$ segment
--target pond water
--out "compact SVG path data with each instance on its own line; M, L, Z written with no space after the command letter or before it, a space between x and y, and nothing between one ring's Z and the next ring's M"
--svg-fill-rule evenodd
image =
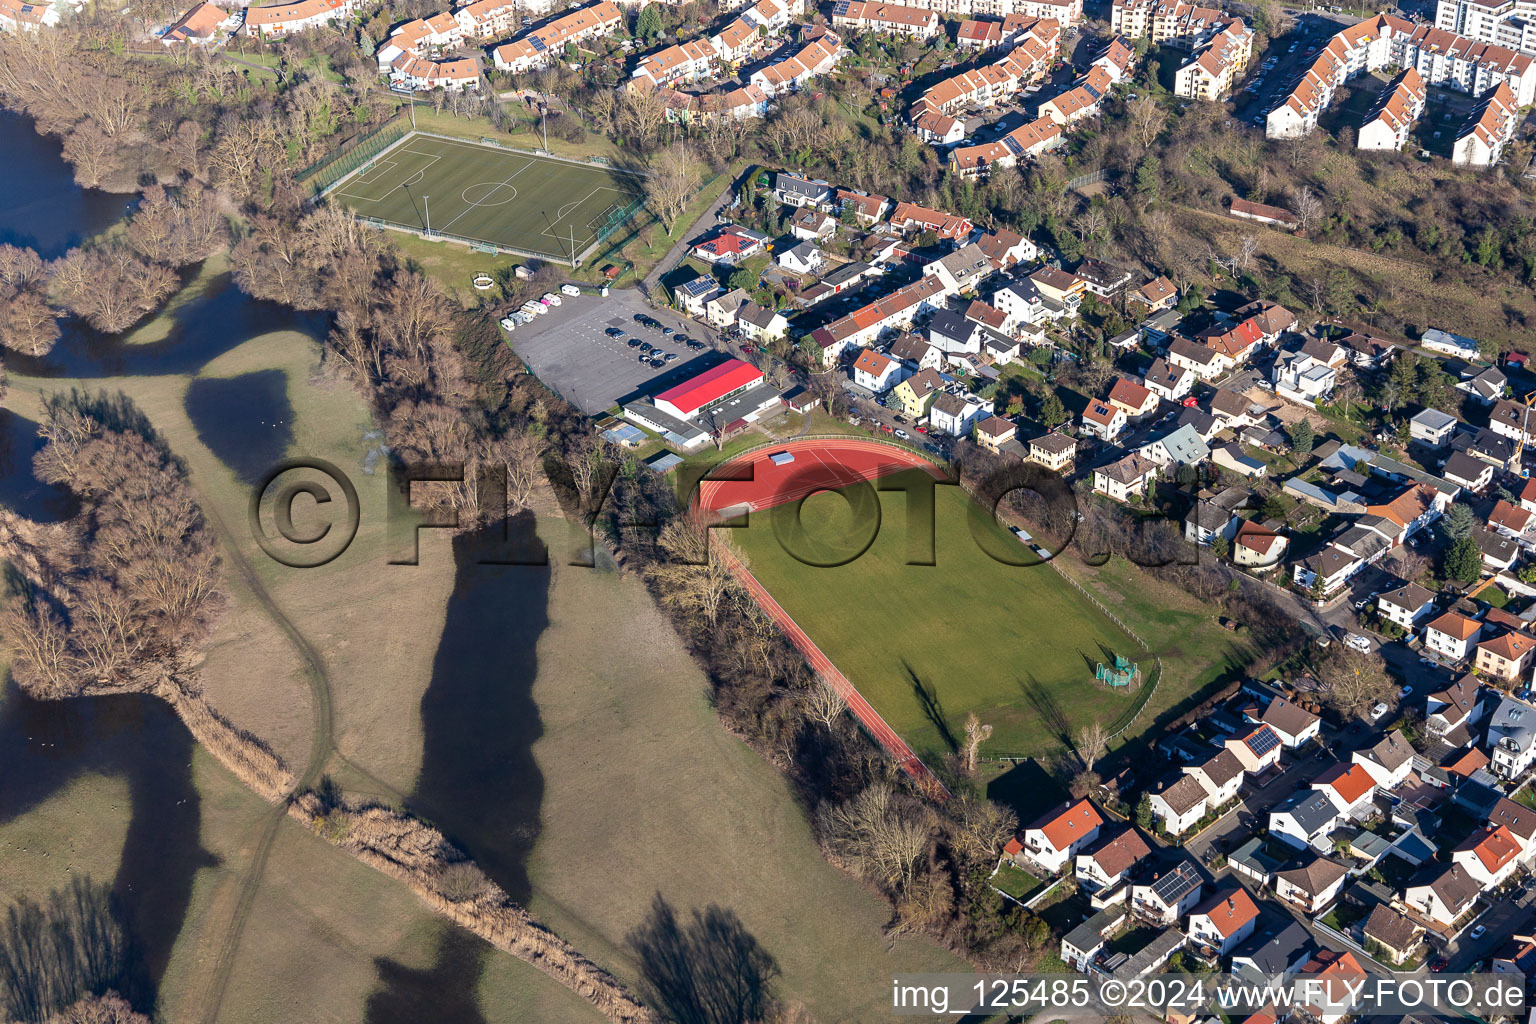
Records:
M32 248L47 260L60 257L70 248L110 227L131 209L135 197L82 188L74 183L72 170L61 158L61 143L53 137L39 135L27 118L0 110L0 152L5 154L6 201L0 204L0 243Z

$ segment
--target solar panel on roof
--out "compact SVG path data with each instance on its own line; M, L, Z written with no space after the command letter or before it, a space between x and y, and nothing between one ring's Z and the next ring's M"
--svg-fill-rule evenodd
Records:
M1166 905L1171 905L1192 888L1195 880L1187 865L1182 864L1155 881L1151 887L1152 892Z
M1258 756L1262 757L1277 746L1279 742L1277 735L1271 729L1260 729L1251 735L1247 741L1250 750Z
M547 49L547 48L542 39L536 35L529 37L529 41L536 52L542 52Z
M1021 156L1024 152L1024 146L1010 135L1003 137L1002 142L1015 156Z

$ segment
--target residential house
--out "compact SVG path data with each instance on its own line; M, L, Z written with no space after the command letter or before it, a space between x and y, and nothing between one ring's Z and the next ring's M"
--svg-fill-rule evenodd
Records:
M935 431L957 438L970 436L972 426L984 416L990 415L990 403L985 403L974 395L947 390L936 396L929 410L929 424Z
M1090 893L1111 890L1129 877L1136 865L1152 854L1149 845L1134 827L1128 825L1111 837L1103 838L1087 851L1077 855L1075 863L1075 875L1080 888Z
M972 292L978 283L993 272L992 260L977 244L964 246L936 261L924 265L922 272L924 276L936 276L943 284L946 291L951 294Z
M933 232L939 239L958 243L969 237L974 228L972 222L963 217L926 208L907 202L899 202L891 213L890 225L901 232Z
M1287 916L1278 929L1270 933L1258 933L1232 951L1230 963L1232 973L1246 983L1267 984L1288 978L1301 970L1317 949L1315 941L1305 927Z
M774 309L761 307L754 302L745 303L738 309L737 326L747 339L761 341L770 341L781 337L785 334L788 324L787 318L780 312Z
M1449 927L1473 908L1483 887L1459 863L1448 866L1432 866L1404 888L1403 903L1438 925Z
M943 364L942 352L916 334L905 333L900 335L891 342L887 349L888 354L902 363L911 372L927 369L938 371Z
M716 234L692 246L692 255L706 262L735 265L756 255L764 249L768 241L766 236L729 224Z
M1486 744L1490 754L1490 770L1499 777L1512 780L1520 778L1531 766L1536 757L1536 706L1507 694L1502 696L1488 720Z
M1206 815L1209 805L1205 788L1191 775L1181 774L1178 779L1149 795L1152 816L1169 835L1180 835L1192 828Z
M1432 737L1444 738L1454 746L1460 746L1471 739L1470 727L1483 718L1484 707L1481 697L1481 684L1476 677L1466 674L1445 689L1428 695L1425 705L1425 724L1427 733Z
M1080 418L1082 429L1084 433L1105 441L1112 441L1126 427L1127 417L1123 409L1111 405L1105 401L1095 399L1089 401Z
M1221 351L1181 336L1176 336L1169 342L1167 360L1171 365L1189 370L1200 380L1212 380L1230 371L1235 364L1231 358Z
M1266 725L1259 723L1244 732L1227 737L1223 745L1236 756L1246 772L1258 774L1278 763L1282 745L1276 733Z
M1138 451L1142 456L1163 467L1171 465L1195 465L1209 458L1210 450L1192 426L1185 425L1147 443Z
M1326 769L1310 784L1311 788L1328 796L1334 803L1341 815L1354 817L1362 813L1371 805L1376 789L1376 784L1370 773L1363 765L1336 763Z
M1524 864L1529 865L1536 861L1536 811L1505 797L1500 796L1486 816L1486 823L1490 828L1501 827L1509 832L1520 844L1521 850L1519 857Z
M774 176L773 197L778 203L799 208L830 208L837 190L825 182L816 181L784 172L777 172Z
M1458 382L1456 387L1469 395L1481 405L1492 405L1503 397L1507 389L1508 379L1503 372L1494 367L1488 367L1480 370Z
M1170 401L1178 402L1190 393L1197 378L1195 373L1187 367L1178 366L1160 357L1154 360L1143 379L1144 385L1155 394Z
M1377 601L1377 611L1382 618L1397 625L1410 634L1415 632L1424 620L1435 614L1434 595L1425 588L1412 582L1397 589L1379 595Z
M837 221L830 213L809 207L804 207L795 211L788 220L789 233L803 242L819 242L830 238L836 233Z
M1004 313L1016 324L1035 324L1047 317L1043 297L1033 283L1026 278L1011 280L997 289L991 297L991 304Z
M1071 862L1078 852L1093 842L1098 835L1104 820L1085 798L1065 803L1021 830L1019 837L1024 847L1024 856L1048 874L1055 875Z
M916 421L925 418L938 394L942 391L944 380L936 370L924 369L901 381L892 391L901 412Z
M1178 290L1165 276L1159 276L1145 283L1127 295L1127 303L1135 303L1143 307L1148 314L1172 308L1178 302Z
M1133 913L1138 917L1153 924L1167 926L1175 923L1197 904L1204 885L1204 880L1195 864L1187 859L1181 859L1165 869L1155 871L1150 878L1133 884L1130 893L1130 901Z
M1313 405L1326 399L1335 387L1337 376L1335 368L1305 352L1282 352L1276 359L1272 373L1272 380L1278 395L1306 405Z
M520 74L544 66L563 52L566 42L580 43L585 40L610 35L624 23L624 14L609 0L599 1L573 10L552 21L530 30L493 50L493 61L496 69L513 74Z
M1350 1016L1354 1003L1353 995L1369 976L1351 953L1320 950L1298 973L1302 993L1309 1000L1300 1007L1300 1014L1291 1014L1321 1024L1339 1024Z
M744 290L738 288L714 296L705 302L705 316L708 323L718 331L736 325L739 309L752 300Z
M1530 478L1524 484L1518 497L1521 507L1532 512L1536 512L1536 478Z
M1458 865L1484 889L1498 888L1507 882L1519 867L1520 843L1510 832L1501 826L1490 828L1481 828L1475 831L1454 850L1451 857L1452 863Z
M1157 411L1159 400L1155 394L1145 387L1127 378L1121 378L1116 380L1110 390L1108 397L1109 404L1122 410L1130 421L1138 423Z
M1063 961L1078 972L1086 973L1105 948L1111 936L1121 930L1129 911L1121 904L1112 904L1098 911L1065 935L1061 941L1060 954Z
M1235 430L1254 425L1260 421L1262 413L1245 395L1231 390L1217 389L1209 401L1210 413L1227 428Z
M1282 696L1275 696L1261 715L1260 721L1274 731L1286 748L1294 749L1317 737L1322 723L1320 717Z
M1076 438L1054 431L1041 437L1029 439L1029 460L1057 472L1063 472L1072 464L1076 453Z
M1404 782L1411 771L1415 751L1403 734L1401 730L1393 730L1371 747L1356 749L1351 756L1353 764L1367 773L1374 784L1384 790L1394 790Z
M1499 498L1489 516L1489 523L1496 531L1515 539L1520 539L1530 532L1536 519L1531 511Z
M1267 464L1244 453L1241 445L1235 442L1218 445L1211 448L1211 460L1216 465L1248 478L1259 478L1267 475L1268 468Z
M1427 625L1422 638L1424 647L1445 659L1458 662L1470 656L1481 630L1481 624L1456 612L1446 612Z
M1082 296L1087 290L1085 282L1073 275L1050 265L1045 265L1027 276L1043 297L1060 303L1074 314L1081 301Z
M1523 682L1529 676L1533 653L1536 649L1536 640L1523 633L1510 631L1490 640L1480 642L1477 646L1473 667L1486 675L1513 683Z
M1231 557L1236 565L1260 573L1266 572L1280 564L1283 560L1289 543L1288 539L1268 527L1245 520L1239 526L1232 545Z
M175 22L159 36L164 44L169 45L180 42L192 45L206 45L217 41L220 26L231 17L229 13L211 3L201 2L192 6Z
M1395 966L1402 966L1419 946L1426 929L1386 904L1377 904L1365 920L1362 930L1363 937L1369 942L1373 942L1384 952L1387 959Z
M979 419L974 426L974 438L977 444L995 453L999 451L1000 446L1015 439L1018 426L1011 420L1003 416L991 415Z
M775 261L778 266L792 273L801 274L817 274L826 266L826 258L812 241L804 241L776 255Z
M853 364L853 379L856 384L877 395L883 394L902 380L905 375L905 368L902 362L874 349L863 349Z
M1250 492L1243 488L1229 487L1213 495L1203 491L1185 518L1185 540L1204 546L1211 544L1219 536L1229 541L1234 538L1241 520L1235 513L1246 505Z
M1157 464L1133 453L1109 465L1095 469L1093 475L1093 490L1117 501L1126 502L1133 496L1145 496L1149 488L1156 481L1158 470Z
M1452 452L1443 465L1441 475L1448 481L1475 493L1482 493L1492 485L1495 469L1494 465L1463 452Z
M836 200L840 211L845 213L850 210L857 223L864 227L871 227L880 222L890 205L890 200L883 196L842 189L836 191Z
M1436 328L1429 328L1424 333L1420 341L1421 348L1437 354L1455 357L1470 361L1478 359L1478 344L1475 340Z
M1274 889L1277 896L1309 915L1315 914L1336 900L1349 876L1349 870L1346 866L1326 857L1314 856L1306 863L1297 867L1276 872L1274 876Z
M1352 553L1334 546L1308 556L1295 564L1293 568L1293 580L1299 585L1312 591L1322 599L1330 598L1357 572L1365 566L1365 560Z
M705 315L705 306L708 301L724 292L714 277L701 275L673 287L674 298L690 316L701 317Z
M1217 751L1198 764L1184 766L1183 771L1186 775L1195 779L1206 793L1208 811L1223 807L1236 798L1245 774L1241 763L1231 751L1223 749Z
M1240 886L1232 890L1214 895L1193 909L1186 924L1186 932L1191 944L1213 956L1224 956L1255 931L1259 915L1258 908L1247 892Z
M1509 570L1519 555L1520 547L1518 543L1505 535L1479 527L1475 527L1472 534L1473 539L1479 549L1485 572L1495 573Z
M1329 795L1314 789L1305 789L1297 792L1272 809L1269 816L1269 827L1271 835L1299 849L1311 849L1321 852L1332 852L1327 838L1338 824L1340 817L1337 805Z
M1038 249L1028 238L1015 232L1000 228L993 232L981 235L975 243L990 260L995 270L1006 270L1023 262L1035 259L1038 254Z
M1073 272L1073 276L1082 281L1087 291L1101 298L1111 298L1123 290L1129 283L1131 276L1130 271L1103 261L1090 258L1083 260Z

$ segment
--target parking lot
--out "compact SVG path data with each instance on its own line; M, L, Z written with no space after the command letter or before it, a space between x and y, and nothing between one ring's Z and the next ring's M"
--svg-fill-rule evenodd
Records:
M715 355L703 328L666 310L653 311L636 289L613 292L608 298L586 295L564 298L562 305L530 323L516 328L510 337L513 349L541 380L588 415L598 414L631 397L654 394L701 370ZM650 316L686 336L707 343L702 350L691 350L681 342L641 325L633 319L636 313ZM626 343L632 336L678 358L658 368L640 360L640 352ZM624 333L614 338L605 333L611 327Z
M1238 116L1243 122L1263 128L1265 114L1288 95L1294 84L1317 54L1306 51L1320 49L1341 27L1338 22L1309 14L1296 19L1295 27L1290 34L1274 40L1266 53L1255 56L1248 78L1242 82L1242 89L1233 95ZM1256 93L1247 91L1249 86L1262 79L1262 84ZM1267 69L1261 65L1272 57L1276 63Z

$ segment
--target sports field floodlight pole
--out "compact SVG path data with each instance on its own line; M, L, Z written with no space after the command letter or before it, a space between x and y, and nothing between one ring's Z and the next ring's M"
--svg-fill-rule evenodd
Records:
M424 195L424 201L426 225L426 233L429 238L431 234L430 221L430 207L429 205L430 195Z

